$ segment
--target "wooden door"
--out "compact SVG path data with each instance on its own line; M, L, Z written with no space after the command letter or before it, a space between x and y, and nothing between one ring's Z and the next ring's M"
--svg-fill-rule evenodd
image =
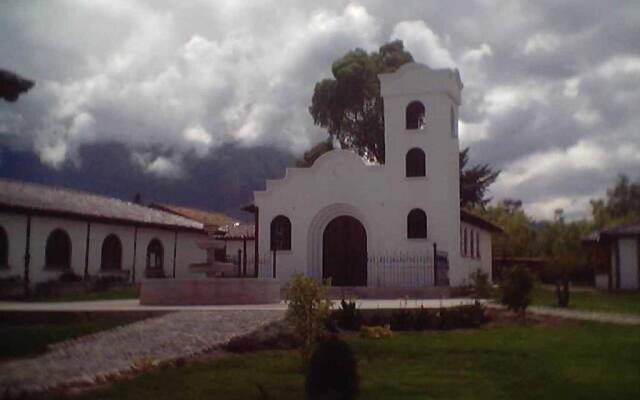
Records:
M325 229L323 235L323 279L331 278L331 286L367 286L367 241L365 229L357 219L349 216L341 216L332 220Z

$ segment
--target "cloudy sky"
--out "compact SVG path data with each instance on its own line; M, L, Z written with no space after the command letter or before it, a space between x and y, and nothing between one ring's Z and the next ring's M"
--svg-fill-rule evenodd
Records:
M522 199L528 212L539 218L549 218L557 207L572 216L588 215L589 199L602 196L620 172L640 179L640 3L636 0L626 2L574 0L564 1L373 1L190 1L72 0L42 1L15 1L0 3L0 68L11 69L37 81L36 87L15 104L0 102L0 142L16 151L32 150L50 168L84 168L79 149L86 144L117 142L125 144L135 165L154 179L190 179L183 167L186 160L215 156L216 150L231 142L243 146L275 146L298 154L326 135L314 126L307 110L315 82L329 75L331 61L356 46L371 51L391 39L402 39L417 60L433 67L458 67L465 85L461 121L461 146L471 146L472 162L487 162L503 171L491 194L496 200L508 197Z

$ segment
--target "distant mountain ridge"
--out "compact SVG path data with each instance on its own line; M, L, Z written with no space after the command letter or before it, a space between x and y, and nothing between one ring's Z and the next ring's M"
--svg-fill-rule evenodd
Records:
M0 177L75 189L131 201L138 192L144 205L153 202L168 203L221 212L243 221L251 220L251 216L240 210L241 206L252 201L253 190L264 190L266 179L274 179L283 177L286 168L295 164L295 155L279 149L265 146L248 148L227 144L208 157L185 159L184 164L185 177L176 179L169 179L150 176L133 163L129 150L122 144L113 142L87 145L80 148L81 167L77 168L69 164L57 170L42 164L35 153L28 151L13 151L0 143Z

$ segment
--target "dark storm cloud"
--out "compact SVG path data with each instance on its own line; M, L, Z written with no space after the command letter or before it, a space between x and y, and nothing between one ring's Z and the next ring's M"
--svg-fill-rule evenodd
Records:
M613 2L589 1L509 1L391 2L382 0L348 3L341 1L314 2L118 1L4 2L0 7L0 37L11 38L0 42L3 67L36 79L38 86L12 106L0 105L0 133L2 141L17 149L32 148L42 162L57 168L69 162L82 169L81 145L112 142L125 144L132 162L147 173L164 179L184 179L193 160L208 158L229 143L244 146L269 145L299 153L325 134L314 126L306 110L315 82L329 75L332 60L355 46L371 51L389 39L401 38L417 60L435 67L459 67L465 86L461 122L461 146L470 145L472 162L487 162L504 171L492 191L494 198L522 198L527 209L539 217L550 217L555 207L564 207L571 216L588 213L588 199L602 194L615 175L622 172L637 176L640 169L639 105L640 95L640 29L640 8L635 1Z

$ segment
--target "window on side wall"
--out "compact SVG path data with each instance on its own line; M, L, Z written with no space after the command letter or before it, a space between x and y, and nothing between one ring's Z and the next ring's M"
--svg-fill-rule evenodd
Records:
M467 256L468 242L468 234L466 226L464 229L463 242L463 256L465 257Z
M288 217L283 215L279 215L272 220L270 228L270 246L271 250L291 250L291 223Z
M427 238L427 218L426 213L422 210L417 208L410 211L407 217L407 237L411 239L412 238Z
M407 152L405 162L406 160L406 177L422 177L426 176L426 156L423 150L416 148L412 148Z

